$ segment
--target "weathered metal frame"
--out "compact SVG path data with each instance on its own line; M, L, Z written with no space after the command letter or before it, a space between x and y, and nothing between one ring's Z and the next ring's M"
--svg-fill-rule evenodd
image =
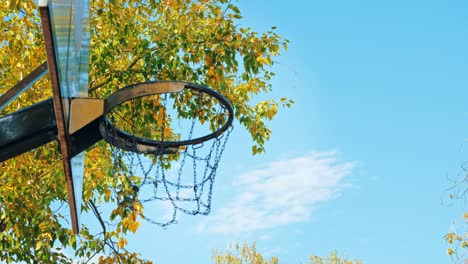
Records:
M53 98L48 99L4 116L0 117L0 162L2 162L48 143L57 139L57 127L54 110ZM72 157L77 155L90 147L103 138L98 130L101 118L92 120L74 133L70 135L69 150Z

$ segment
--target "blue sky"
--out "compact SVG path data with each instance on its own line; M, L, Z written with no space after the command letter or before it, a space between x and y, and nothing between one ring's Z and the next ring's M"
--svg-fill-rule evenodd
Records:
M230 242L257 242L258 249L266 255L277 255L282 263L304 263L310 254L324 255L335 249L353 258L357 257L368 263L450 263L443 238L454 222L459 222L463 212L463 201L451 207L447 201L448 177L455 177L460 171L460 162L468 160L467 126L468 70L468 4L464 1L345 1L258 0L238 2L244 18L242 24L261 32L277 25L279 34L291 41L290 49L279 58L271 96L275 98L286 96L297 102L292 108L281 111L271 125L273 133L265 155L250 157L251 142L246 132L239 127L234 130L220 168L215 187L212 215L205 217L181 216L178 224L165 229L146 224L130 241L130 246L157 263L209 263L212 248L226 250Z

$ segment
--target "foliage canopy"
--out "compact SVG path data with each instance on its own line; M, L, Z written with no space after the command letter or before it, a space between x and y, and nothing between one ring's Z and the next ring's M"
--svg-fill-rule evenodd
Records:
M103 98L118 89L134 83L151 80L180 80L203 84L219 91L232 102L238 123L250 133L253 141L252 152L256 154L264 151L264 145L271 135L267 122L274 117L280 107L289 107L293 102L285 98L259 101L258 97L271 91L270 80L275 74L269 70L282 49L287 49L287 41L281 38L274 30L261 34L239 26L241 14L237 6L226 0L119 0L90 0L91 48L90 85L91 96ZM52 143L0 164L0 260L8 262L32 261L37 262L67 263L77 259L87 262L99 255L100 262L143 263L139 255L126 250L126 236L137 231L141 224L144 205L135 198L132 203L119 203L122 197L133 196L132 184L120 175L114 175L108 145L102 141L88 151L85 166L83 193L83 211L94 213L102 225L101 230L91 230L86 224L81 227L81 232L77 237L69 230L67 215L61 205L66 205L66 187L57 143ZM1 66L0 93L4 92L46 60L37 4L34 0L16 1L0 1L0 16L2 28L0 35L0 60ZM1 114L12 112L51 96L50 80L44 77L27 92L7 107ZM103 205L109 206L112 213L108 216L101 213ZM73 252L74 257L64 253L67 248Z
M220 253L219 251L215 250L212 255L212 262L215 264L279 264L279 259L275 256L270 257L272 258L267 258L257 251L256 245L255 243L251 245L243 244L242 245L236 244L234 246L230 246L230 250L224 254ZM314 255L309 256L307 264L362 264L363 262L359 260L351 260L345 257L341 257L336 251L330 253L327 257L322 257Z

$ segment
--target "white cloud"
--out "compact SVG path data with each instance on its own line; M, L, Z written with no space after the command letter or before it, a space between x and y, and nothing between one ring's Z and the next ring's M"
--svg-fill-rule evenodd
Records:
M271 236L267 234L263 234L265 235L261 235L258 240L261 241L266 241L271 239Z
M354 162L342 162L338 160L338 155L336 151L314 152L304 156L271 163L263 167L239 176L233 184L233 190L237 190L232 200L203 221L199 226L199 231L207 232L235 234L282 226L292 223L307 221L310 217L315 205L328 201L337 196L347 185L343 183L343 179L351 174L354 167Z

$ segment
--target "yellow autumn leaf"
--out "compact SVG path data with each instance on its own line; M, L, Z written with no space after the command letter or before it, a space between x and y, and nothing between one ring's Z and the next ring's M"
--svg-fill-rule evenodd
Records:
M133 205L135 212L140 213L138 212L142 212L143 208L142 204L136 201L135 201Z
M44 233L43 236L45 239L49 241L52 240L52 237L50 233Z
M41 241L39 241L36 243L35 250L39 250L43 244L43 242Z
M164 129L163 134L165 139L166 139L171 135L171 131L170 127L166 127L168 126L164 127Z
M135 233L141 224L140 222L136 221L131 221L133 222L129 223L128 229L133 233Z
M119 248L123 249L126 244L127 244L127 240L121 237L119 240L118 245Z
M455 250L452 248L448 248L447 250L447 254L451 256L454 254L455 254Z
M107 200L111 195L111 191L108 189L105 190L105 196Z
M467 247L468 249L468 241L463 241L461 245L461 247L466 249Z
M449 233L444 236L446 237L444 237L447 243L452 244L454 240L455 236L455 234L453 233Z

